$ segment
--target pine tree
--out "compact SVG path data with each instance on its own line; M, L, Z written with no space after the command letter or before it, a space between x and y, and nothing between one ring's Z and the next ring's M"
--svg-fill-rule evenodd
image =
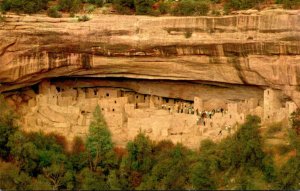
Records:
M89 127L89 134L87 138L86 145L86 149L88 154L89 160L89 166L91 170L95 172L97 170L97 166L101 164L103 166L107 165L104 163L109 162L109 161L113 155L112 156L113 148L113 143L111 138L111 134L108 128L99 106L97 106L94 112L93 116L94 118Z

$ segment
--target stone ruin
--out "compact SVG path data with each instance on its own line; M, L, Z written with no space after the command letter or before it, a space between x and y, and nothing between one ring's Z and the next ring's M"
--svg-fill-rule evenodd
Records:
M21 123L25 131L42 131L46 133L58 133L66 137L67 141L71 143L75 136L86 137L91 120L96 106L99 105L109 127L112 133L114 142L120 146L124 146L128 141L133 139L139 132L143 132L153 140L158 141L165 139L170 140L175 143L179 142L191 148L197 148L201 141L208 138L217 141L222 139L236 131L239 124L241 124L245 121L245 117L249 114L261 116L263 124L267 124L273 122L287 121L290 115L297 107L295 103L288 101L283 107L279 94L276 90L266 89L262 101L254 98L242 101L232 101L212 109L207 102L199 97L195 97L193 102L179 99L161 97L153 95L144 95L125 89L101 87L89 88L71 88L59 87L53 84L49 81L45 80L40 83L38 89L38 95L32 90L28 90L23 97L16 95L10 96L6 99L10 104L15 106L21 114Z

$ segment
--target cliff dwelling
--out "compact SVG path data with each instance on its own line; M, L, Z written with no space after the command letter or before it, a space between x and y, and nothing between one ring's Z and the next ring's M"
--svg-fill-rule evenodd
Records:
M59 132L70 141L76 136L85 137L95 106L100 106L117 145L123 145L140 132L144 132L153 140L169 139L175 142L180 142L192 148L198 147L201 140L208 138L217 141L234 132L239 124L243 123L248 113L261 116L263 124L284 120L288 123L289 115L300 105L299 80L300 47L297 38L299 34L300 18L296 12L282 12L272 15L267 11L262 11L259 15L245 14L232 15L224 17L159 17L123 16L121 22L117 15L104 15L85 22L76 22L70 18L55 19L39 16L21 17L17 15L7 15L5 24L0 31L1 42L0 47L0 91L4 94L8 101L21 115L21 122L25 131ZM188 30L189 36L185 35ZM10 30L16 28L21 30Z
M0 0L0 190L181 190L300 190L300 0Z
M278 91L268 88L264 90L261 97L256 97L243 100L209 99L205 99L208 97L194 97L193 100L188 100L159 96L150 93L146 94L139 93L127 88L107 87L103 86L83 87L90 80L85 80L65 79L56 79L52 80L44 80L38 84L30 88L26 88L17 94L7 95L7 101L19 111L21 117L20 121L25 131L42 131L48 133L54 132L63 135L70 143L76 135L85 138L88 133L88 128L93 116L93 112L98 104L112 133L114 142L120 146L124 146L128 141L133 139L139 132L143 132L153 140L158 141L168 139L175 143L181 143L191 148L197 148L201 141L208 138L217 141L235 132L240 124L244 122L245 118L248 114L257 115L261 118L263 124L274 122L286 121L288 124L288 119L290 115L297 107L293 101L282 101L282 97Z

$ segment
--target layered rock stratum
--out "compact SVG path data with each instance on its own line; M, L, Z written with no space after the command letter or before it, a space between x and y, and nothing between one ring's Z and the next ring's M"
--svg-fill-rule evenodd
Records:
M219 97L230 99L240 99L261 96L263 88L270 87L280 90L299 105L300 97L298 92L300 61L300 18L299 11L266 11L250 15L236 15L217 17L159 17L137 16L108 15L92 16L92 20L85 22L78 22L76 18L64 18L56 19L43 16L29 16L7 15L5 21L0 24L0 73L1 91L9 91L34 84L45 78L64 77L71 77L95 79L105 78L107 86L129 87L140 93L153 93L161 96L182 98L191 101L195 95L203 94L206 98ZM92 79L89 83L102 83ZM115 80L107 80L109 76Z

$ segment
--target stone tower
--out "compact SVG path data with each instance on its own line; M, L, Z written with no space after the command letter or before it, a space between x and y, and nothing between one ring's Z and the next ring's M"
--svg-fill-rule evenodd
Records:
M271 119L275 112L281 108L281 103L279 98L279 94L274 90L269 88L264 91L264 115L263 117L264 121L267 121Z

